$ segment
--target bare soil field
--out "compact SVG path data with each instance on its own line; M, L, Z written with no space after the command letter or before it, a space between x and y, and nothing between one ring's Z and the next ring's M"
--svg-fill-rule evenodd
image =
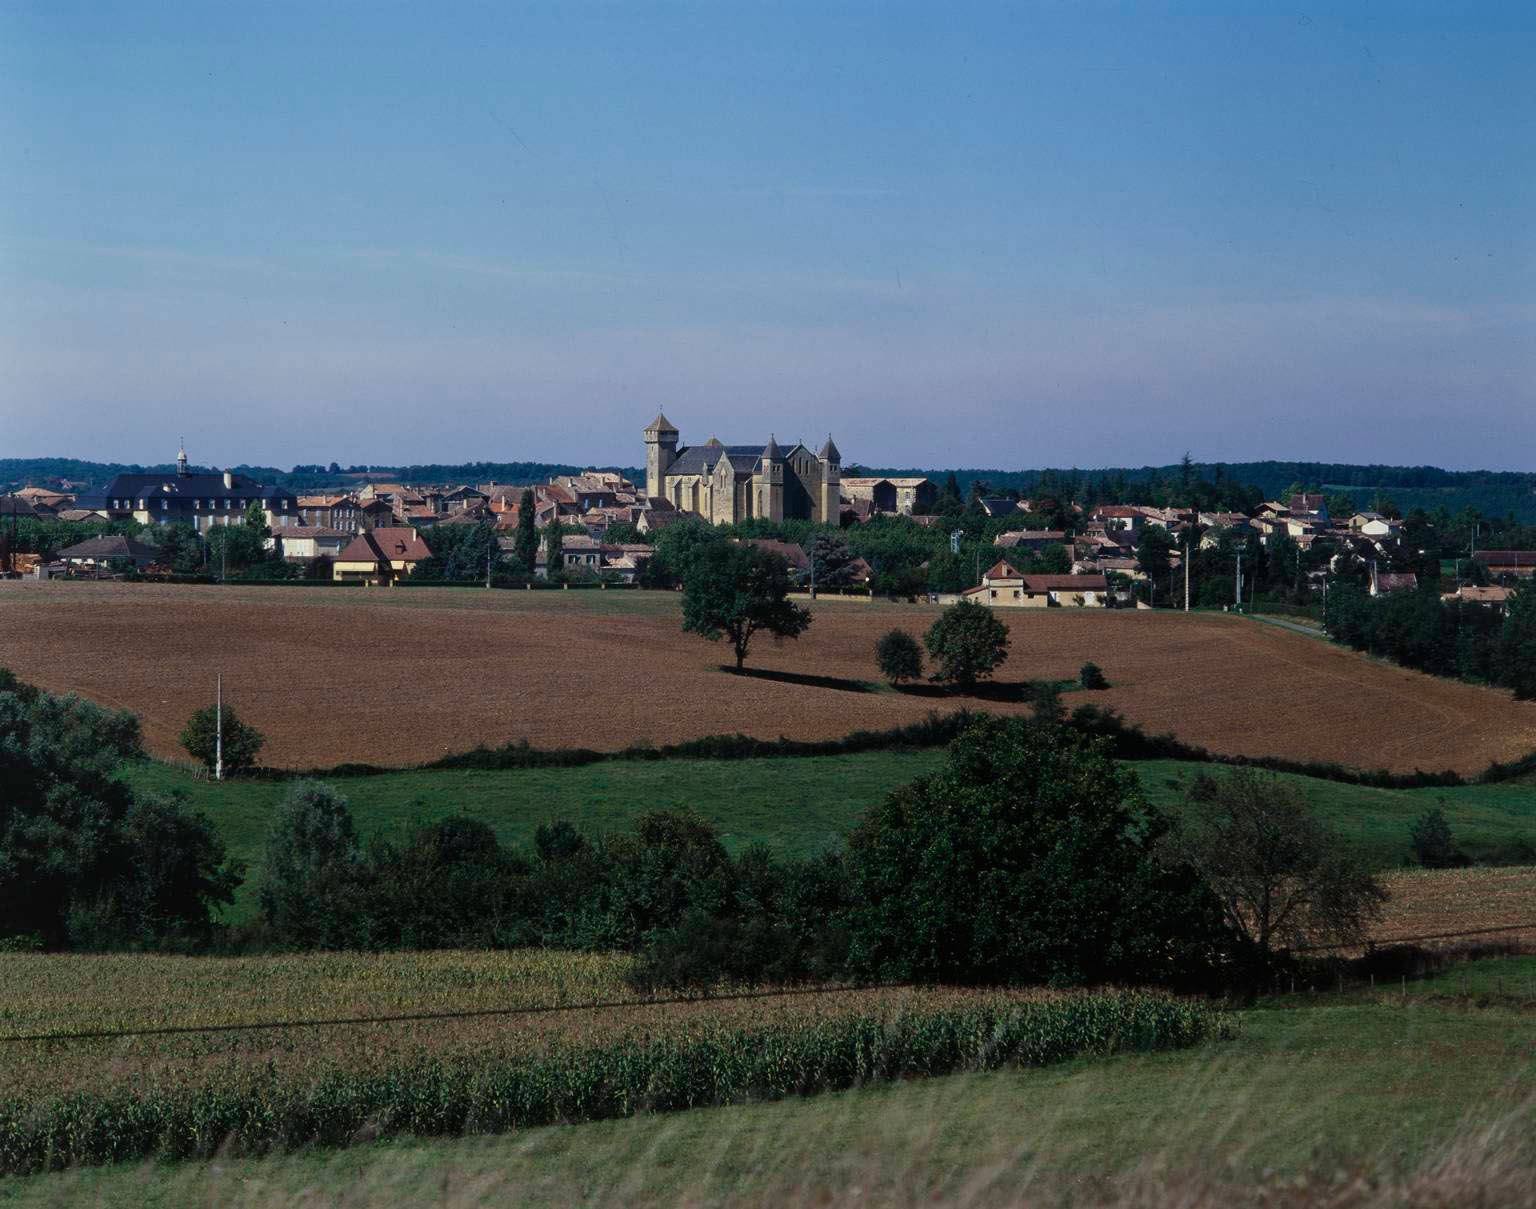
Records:
M730 652L680 630L678 599L670 594L612 591L518 592L465 589L328 589L26 582L0 583L0 664L50 691L69 691L141 714L148 744L158 756L179 757L177 736L190 713L213 700L215 672L224 672L227 699L268 736L265 764L316 768L351 760L403 766L476 746L526 739L534 745L612 749L734 731L761 737L821 738L915 722L936 708L1025 709L1019 705L887 690L879 683L872 653L877 636L896 625L921 636L937 608L837 600L816 603L814 625L798 642L757 641L747 665L770 676L733 677L720 670ZM1012 651L1001 682L1073 677L1090 658L1102 666L1113 688L1067 698L1113 706L1152 732L1168 731L1221 752L1336 761L1357 767L1473 771L1536 749L1536 703L1517 703L1507 694L1400 669L1280 628L1222 615L1029 609L1002 614L1012 630Z

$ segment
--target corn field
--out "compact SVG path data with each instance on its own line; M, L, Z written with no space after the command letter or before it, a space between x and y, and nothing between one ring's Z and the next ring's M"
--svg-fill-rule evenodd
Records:
M1052 1063L1079 1056L1180 1048L1231 1032L1229 1019L1205 1006L1140 992L1075 993L881 988L587 1009L564 1007L543 1014L127 1037L0 1042L0 1174L23 1174L81 1164L337 1146L392 1135L436 1136L482 1133L836 1090L885 1080ZM468 974L453 1002L547 1007L606 997L622 974L621 962L566 954L444 954L438 975ZM345 1003L326 995L322 969L370 973L395 991L365 999L369 1006L409 1006L398 984L426 954L232 960L289 965L311 992L309 1018L334 1017L360 1005L356 980ZM202 1026L233 1005L215 990L220 977L201 960L6 957L0 975L13 975L27 962L179 962L184 978L209 981L210 994L148 1017L130 992L102 1014L119 1026L195 1016ZM15 1014L15 980L6 978L0 1020L5 1036L36 1030L38 1011ZM86 1022L61 997L52 1031L78 1031ZM426 982L427 1000L446 1008L440 987ZM55 994L77 974L52 971ZM240 986L253 970L225 970ZM91 1002L113 1003L110 985Z

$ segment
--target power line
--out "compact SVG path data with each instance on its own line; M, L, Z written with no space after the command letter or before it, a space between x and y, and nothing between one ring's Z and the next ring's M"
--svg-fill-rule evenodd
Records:
M908 983L874 983L858 985L849 984L736 993L727 995L677 996L672 998L616 1000L579 1004L548 1005L518 1008L494 1008L379 1016L341 1017L305 1020L267 1021L212 1025L166 1026L156 1028L0 1035L0 1043L115 1039L137 1037L233 1032L493 1017L529 1016L564 1012L727 1002L882 989L906 989L916 985Z
M1349 942L1327 945L1302 946L1293 951L1300 952L1318 952L1343 949L1412 943L1428 940L1447 939L1520 931L1536 931L1536 922L1526 923L1463 931L1400 937L1374 938L1365 942Z

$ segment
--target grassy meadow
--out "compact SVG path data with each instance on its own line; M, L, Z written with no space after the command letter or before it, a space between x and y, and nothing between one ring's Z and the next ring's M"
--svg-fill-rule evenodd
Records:
M426 1204L453 1206L505 1200L527 1205L761 1205L794 1203L991 1204L1237 1204L1262 1186L1277 1194L1265 1204L1374 1206L1367 1193L1406 1173L1474 1178L1453 1164L1486 1165L1485 1176L1528 1188L1536 1159L1536 1015L1520 996L1493 991L1536 975L1536 958L1508 958L1465 965L1411 988L1409 997L1361 992L1264 1001L1238 1015L1236 1036L1181 1051L1074 1059L1041 1069L1015 1068L866 1086L800 1099L754 1102L584 1124L524 1128L501 1136L432 1141L408 1138L273 1157L80 1169L0 1183L0 1203L17 1205ZM1182 1187L1185 1174L1226 1194L1161 1198L1161 1192ZM1472 1204L1469 1195L1391 1203ZM1355 1199L1322 1195L1341 1178Z
M711 760L614 761L575 768L498 771L412 771L337 780L337 785L350 799L359 830L365 835L403 828L415 819L437 819L461 813L490 823L503 843L527 845L539 824L563 818L590 832L627 830L638 815L652 809L691 807L721 830L727 848L735 852L757 841L787 855L808 856L838 845L866 808L892 789L939 768L944 754L939 750L725 761ZM1365 858L1379 869L1402 864L1407 853L1409 825L1425 810L1442 799L1457 839L1471 858L1479 861L1520 859L1522 843L1536 850L1536 786L1509 784L1418 790L1384 790L1287 775ZM164 764L131 765L126 775L138 790L180 790L216 821L232 852L251 867L229 918L243 920L253 911L268 818L286 788L281 782L239 781L216 785ZM1176 760L1135 763L1150 800L1177 815L1188 780L1215 767Z

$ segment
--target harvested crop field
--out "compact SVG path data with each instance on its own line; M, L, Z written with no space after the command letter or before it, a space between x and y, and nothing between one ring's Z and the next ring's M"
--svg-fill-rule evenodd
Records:
M1382 878L1390 894L1380 922L1372 930L1373 941L1380 943L1494 929L1506 930L1479 939L1528 943L1536 940L1536 865L1429 870L1404 870ZM1447 936L1434 943L1450 944L1456 938Z
M212 701L215 671L224 672L228 699L269 737L263 762L287 767L323 767L350 760L403 766L476 746L524 739L536 746L611 749L737 731L760 737L823 738L914 722L936 708L1026 709L1024 705L887 690L878 681L872 653L876 637L895 625L921 635L937 608L837 600L817 603L812 629L797 642L756 641L746 679L721 673L729 651L680 631L677 597L670 594L614 591L523 592L435 589L359 590L24 582L0 583L0 664L50 691L71 691L140 713L152 752L177 757L177 735L193 710ZM1507 694L1405 671L1287 630L1225 615L1083 610L1002 612L1014 639L1001 682L1073 677L1089 659L1101 664L1114 687L1090 697L1155 732L1167 731L1222 752L1334 761L1355 766L1471 772L1536 749L1536 703L1515 703Z

